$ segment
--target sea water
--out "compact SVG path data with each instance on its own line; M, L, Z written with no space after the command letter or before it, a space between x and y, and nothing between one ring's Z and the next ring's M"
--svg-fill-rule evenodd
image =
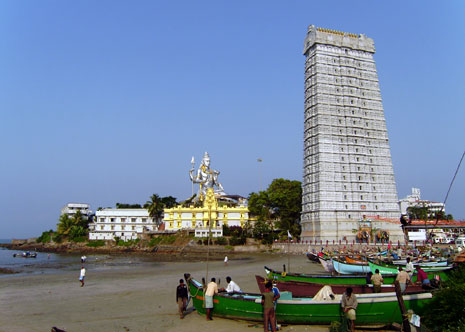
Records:
M0 277L10 277L35 274L63 273L71 271L79 271L81 267L81 254L77 253L70 254L66 253L57 253L37 252L37 258L26 258L22 257L23 251L17 250L11 250L0 247L0 268L5 268L15 272L14 274L4 273L0 273ZM92 254L86 254L87 258L84 264L87 269L96 270L110 270L115 267L122 268L131 268L138 265L154 265L158 264L145 257L138 256L132 254L128 255ZM28 251L35 252L33 249ZM10 242L1 242L5 244Z

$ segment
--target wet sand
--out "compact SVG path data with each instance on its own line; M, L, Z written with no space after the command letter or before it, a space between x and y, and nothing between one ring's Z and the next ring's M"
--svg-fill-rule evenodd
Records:
M183 320L179 319L175 297L175 290L179 280L186 271L199 281L206 272L206 262L157 262L134 266L119 266L106 270L92 270L92 264L88 265L85 287L81 287L78 280L79 270L54 274L47 274L24 276L11 276L0 278L0 332L37 331L50 331L53 325L68 332L97 332L190 331L204 331L211 330L216 332L263 331L263 325L257 323L216 318L212 321L208 321L189 306L189 312ZM239 258L230 258L228 266L224 266L223 260L209 261L209 278L214 277L220 280L220 287L226 287L225 277L229 275L245 291L258 292L255 275L264 275L264 265L281 271L283 264L288 264L288 257L280 254L255 254ZM291 271L318 273L323 273L322 267L312 263L303 255L295 255L290 258ZM282 331L328 331L328 326L304 326L294 325L283 327Z

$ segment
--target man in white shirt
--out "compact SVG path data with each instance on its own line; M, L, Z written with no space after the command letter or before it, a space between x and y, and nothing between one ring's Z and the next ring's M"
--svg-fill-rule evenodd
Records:
M81 287L85 286L84 285L84 281L86 273L86 270L84 266L82 266L80 271L80 275L79 279L81 283Z
M415 269L410 257L407 257L406 261L407 261L405 269L405 272L407 272L411 280L413 273Z
M228 276L227 275L226 280L228 284L227 288L225 289L227 293L240 293L242 292L239 286L233 281L232 280L230 276Z

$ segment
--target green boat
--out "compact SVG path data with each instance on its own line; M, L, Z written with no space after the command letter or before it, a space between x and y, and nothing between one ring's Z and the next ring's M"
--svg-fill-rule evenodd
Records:
M323 284L328 285L363 285L367 284L366 280L366 276L362 275L323 275L315 274L313 275L301 273L289 273L276 271L269 268L265 266L265 270L268 279L273 279L281 281L292 281L307 282ZM395 280L397 271L396 274L388 275L383 274L384 284L393 284Z
M369 261L370 270L374 273L377 268L383 276L384 283L390 283L386 281L385 274L390 275L398 273L398 266L384 263L378 262ZM440 280L448 280L447 274L447 270L448 272L453 266L447 266L445 267L438 267L422 268L427 274L429 279L434 278L435 275L439 275ZM413 271L412 282L416 282L416 271Z
M334 299L320 300L309 298L293 298L291 293L282 292L276 308L276 316L278 323L297 324L330 324L334 321L341 321L343 314L340 303L342 295L336 295ZM402 317L395 293L378 293L376 294L356 294L358 303L356 324L370 325L375 324L388 324L394 322L402 322ZM243 293L230 294L226 293L219 293L213 297L214 305L213 316L234 319L254 321L263 321L263 309L261 303L261 294ZM206 312L204 305L204 291L201 283L191 278L189 274L184 274L194 307L203 316ZM425 307L432 297L432 293L418 293L403 296L406 309L411 309L417 314L422 314Z

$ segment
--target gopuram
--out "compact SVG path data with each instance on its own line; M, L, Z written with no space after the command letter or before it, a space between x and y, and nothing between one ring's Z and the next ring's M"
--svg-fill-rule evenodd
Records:
M198 189L197 194L178 206L164 210L164 216L165 230L172 231L185 230L190 231L194 231L196 237L207 237L210 231L213 237L219 237L223 236L223 225L245 227L249 220L249 212L246 205L246 201L234 195L227 195L218 179L220 172L210 168L210 156L206 151L199 167L195 172L194 161L193 157L191 162L192 166L188 173L193 187L198 184Z
M301 239L305 241L358 242L405 241L400 225L400 213L384 113L374 57L375 49L373 40L363 35L318 28L312 25L308 29L304 44L305 66L304 146L302 213L301 224L302 228Z

